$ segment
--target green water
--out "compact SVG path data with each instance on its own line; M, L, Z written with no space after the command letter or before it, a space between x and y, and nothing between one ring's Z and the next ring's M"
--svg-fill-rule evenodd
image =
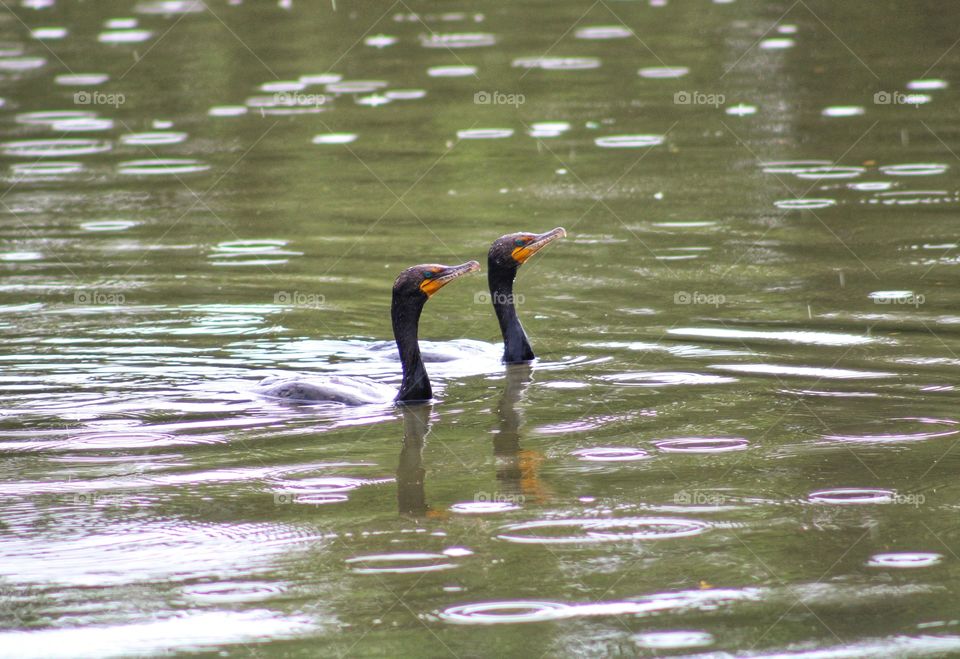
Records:
M255 656L942 656L960 653L956 380L960 348L957 282L957 8L939 3L600 2L472 3L174 2L12 3L0 12L0 268L0 360L0 656L155 656L174 652ZM354 374L398 384L398 363L390 358L389 291L396 273L415 263L480 261L500 234L557 227L569 234L520 269L518 310L540 360L529 367L503 367L484 274L455 282L429 301L419 327L424 346L458 358L426 364L438 399L429 407L285 407L250 392L268 374ZM445 76L432 67L476 67ZM351 81L380 81L350 92Z

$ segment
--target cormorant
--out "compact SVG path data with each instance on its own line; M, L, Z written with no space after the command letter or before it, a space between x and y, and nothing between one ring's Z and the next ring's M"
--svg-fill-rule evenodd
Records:
M502 236L491 245L488 255L488 281L492 304L498 319L504 342L503 362L508 364L532 361L535 356L528 339L519 321L514 303L513 283L519 268L531 256L554 240L566 236L565 228L559 227L542 234L515 233Z
M391 316L394 336L402 367L402 379L399 391L394 397L394 390L388 386L362 377L330 376L304 379L270 377L261 382L256 391L261 395L297 402L334 402L352 405L390 402L391 397L397 403L409 403L431 400L432 388L420 354L418 342L418 325L421 312L426 301L441 288L454 279L480 269L480 265L475 260L456 266L426 264L414 266L401 272L394 284L392 293Z

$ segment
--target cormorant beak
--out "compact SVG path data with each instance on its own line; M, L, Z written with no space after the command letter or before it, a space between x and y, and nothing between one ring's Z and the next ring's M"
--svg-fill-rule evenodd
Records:
M428 279L424 279L420 284L420 288L429 298L448 283L464 275L480 270L480 264L476 261L469 261L463 264L454 266L437 266L440 270L435 270L433 276Z
M522 265L525 262L535 253L552 242L558 239L566 236L565 228L559 227L545 233L537 235L533 240L524 246L515 248L512 252L513 258Z

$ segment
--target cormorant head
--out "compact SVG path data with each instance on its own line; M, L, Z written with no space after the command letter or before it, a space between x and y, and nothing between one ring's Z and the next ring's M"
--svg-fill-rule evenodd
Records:
M488 264L491 270L498 269L505 269L513 273L534 254L555 240L566 236L566 231L561 226L550 231L540 234L522 232L505 235L496 240L491 246L488 255Z
M419 301L421 305L441 288L450 282L466 274L480 270L480 264L476 261L469 261L463 264L452 266L436 264L423 264L411 267L401 272L395 281L393 288L394 297L404 298Z

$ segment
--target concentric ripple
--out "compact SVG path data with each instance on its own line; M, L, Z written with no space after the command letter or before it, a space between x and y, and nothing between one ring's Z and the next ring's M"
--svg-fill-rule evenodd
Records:
M709 523L689 519L649 517L651 518L586 519L539 520L508 525L502 528L497 538L519 544L580 544L623 541L654 540L692 536L701 534L710 529ZM573 529L581 531L576 535L530 535L521 533L527 531L537 531L546 529L561 531L565 529Z
M463 140L472 139L499 139L511 137L514 133L514 129L485 128L483 129L475 129L457 130L457 138Z
M864 488L838 488L813 492L808 495L808 500L813 503L820 503L838 505L881 504L893 503L896 494L893 490Z
M670 453L721 453L745 450L750 447L748 440L741 438L677 438L657 441L653 443L659 451Z
M210 166L197 160L185 159L162 159L158 158L123 162L119 164L117 170L119 174L126 175L148 176L165 175L177 175L204 172L208 170Z
M283 585L263 582L216 582L212 583L204 583L186 586L182 590L183 594L192 599L205 602L216 603L236 603L263 600L272 598L284 591Z
M859 433L839 433L823 435L824 440L864 443L889 443L919 441L941 438L957 435L960 431L956 420L914 417L902 417L882 420L876 423L886 430L891 425L903 428L897 432Z
M942 163L914 163L912 164L903 164L884 166L879 168L882 173L893 176L925 176L938 175L944 173L950 166Z
M112 147L111 142L88 139L60 139L58 140L28 140L8 142L0 144L3 155L17 157L40 158L50 158L93 154L109 151Z
M644 460L652 457L650 453L639 448L621 447L599 447L597 448L588 448L575 450L570 453L576 456L583 461L600 462L622 462Z
M536 57L534 58L519 58L514 60L512 64L513 68L518 68L552 70L582 70L595 69L600 67L601 63L598 58L584 57Z
M510 501L474 501L468 502L457 503L450 506L450 510L454 513L476 515L489 514L493 514L518 510L522 507Z
M383 554L360 556L346 559L346 563L351 566L351 572L358 574L401 574L431 572L447 570L457 567L455 563L450 562L449 556L442 554L418 552Z
M872 556L866 564L871 567L877 567L907 569L929 567L940 563L943 558L942 554L917 552L916 553L904 552L899 553L883 553Z
M639 148L657 146L663 144L665 138L661 135L620 135L616 136L608 136L595 139L595 145L606 148Z
M443 610L439 615L441 619L447 622L458 624L491 624L537 622L560 619L568 616L571 606L562 603L541 601L504 601L469 604L456 606Z
M775 201L774 205L778 208L786 210L811 210L825 208L836 205L836 200L824 198L809 198L807 199L792 199Z
M735 378L710 374L704 374L688 372L640 372L638 373L624 373L602 376L604 380L620 385L628 386L647 387L723 384L736 382Z
M651 79L667 79L683 77L689 73L689 67L675 66L673 67L648 67L642 68L637 72L641 77Z

